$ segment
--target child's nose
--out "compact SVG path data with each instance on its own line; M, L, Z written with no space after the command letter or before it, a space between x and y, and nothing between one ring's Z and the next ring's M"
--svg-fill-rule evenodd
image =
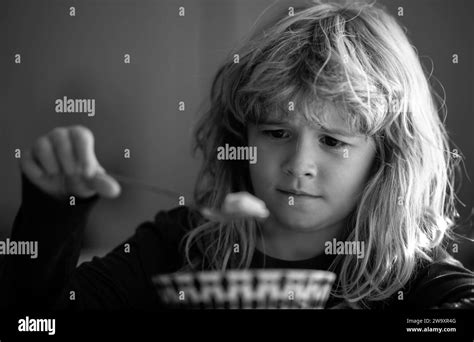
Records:
M317 162L317 146L314 141L312 137L308 136L304 136L298 138L293 148L289 151L289 155L287 160L283 166L285 173L293 176L298 178L301 177L305 177L312 178L316 176L318 171Z

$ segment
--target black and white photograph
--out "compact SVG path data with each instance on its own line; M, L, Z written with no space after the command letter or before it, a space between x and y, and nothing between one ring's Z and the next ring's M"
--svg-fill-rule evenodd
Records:
M0 341L94 339L102 333L132 333L142 341L149 326L181 319L196 322L202 327L237 320L272 321L266 328L276 333L281 326L313 321L322 334L438 341L474 341L474 183L473 1L467 0L3 0L0 9L1 140L0 263Z

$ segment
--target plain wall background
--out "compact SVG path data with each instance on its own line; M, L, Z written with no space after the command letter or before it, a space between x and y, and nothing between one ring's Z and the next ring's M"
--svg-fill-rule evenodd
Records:
M133 176L143 181L169 188L186 195L191 195L199 164L190 154L191 128L209 94L210 84L217 69L232 48L246 35L262 11L275 1L268 0L96 1L2 0L0 12L0 66L1 154L0 238L5 239L10 233L12 223L20 204L20 174L13 150L28 147L41 135L58 126L81 124L90 128L95 134L98 159L107 170ZM396 17L399 7L403 7L404 16L398 18L407 31L424 64L444 86L448 111L447 126L452 138L464 154L467 173L472 180L474 175L472 132L474 126L473 103L473 84L472 17L474 2L467 0L381 0ZM140 222L152 219L158 210L166 210L178 205L177 201L125 186L121 196L115 200L101 200L90 216L85 238L86 258L93 254L102 255L131 235ZM96 116L88 118L86 114L56 114L54 101L64 96L71 98L94 98L96 102ZM471 211L474 206L473 183L465 179L458 197L467 205L459 208L462 218L472 225ZM474 270L474 243L464 242L457 257ZM281 1L266 12L262 19L290 6L295 7L303 1ZM124 148L131 149L131 159L123 159ZM76 6L76 17L69 17L69 6ZM178 17L178 6L185 6L185 17ZM22 64L14 64L15 53L21 53ZM131 55L131 64L125 64L122 57L127 53ZM187 109L180 113L177 106L182 99ZM452 64L453 53L459 54L459 64Z

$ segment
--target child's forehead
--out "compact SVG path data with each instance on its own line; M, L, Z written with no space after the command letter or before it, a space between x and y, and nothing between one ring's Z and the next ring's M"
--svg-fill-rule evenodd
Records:
M344 109L340 106L334 103L327 101L303 106L292 110L281 105L270 106L266 111L262 121L265 122L281 122L292 123L301 122L318 128L322 127L330 129L334 128L347 130L347 132L353 131L347 115L344 115Z

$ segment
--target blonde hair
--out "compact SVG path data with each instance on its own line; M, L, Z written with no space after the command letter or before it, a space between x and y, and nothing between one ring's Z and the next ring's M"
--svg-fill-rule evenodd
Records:
M455 219L454 168L447 135L435 103L436 93L431 89L416 52L397 21L384 10L372 4L339 4L319 2L296 10L294 16L286 16L250 38L230 55L239 54L239 63L234 63L232 58L219 69L212 84L209 109L198 123L195 133L195 152L202 152L203 164L198 176L194 194L196 203L212 207L219 207L228 193L240 191L253 192L247 162L216 160L217 147L227 144L247 145L246 127L249 122L257 122L275 108L285 109L289 101L296 103L295 111L312 120L324 120L314 116L314 108L322 99L342 104L353 129L374 139L377 147L376 159L371 176L350 219L351 229L348 240L365 241L366 257L361 259L348 255L335 260L340 269L336 296L342 297L354 307L367 307L369 302L387 299L408 282L421 261L445 261L456 263L445 250ZM185 236L185 251L189 269L203 268L220 269L249 267L255 247L259 226L256 221L243 219L228 223L202 222ZM231 253L235 243L240 245L240 253ZM198 254L190 253L197 248Z

